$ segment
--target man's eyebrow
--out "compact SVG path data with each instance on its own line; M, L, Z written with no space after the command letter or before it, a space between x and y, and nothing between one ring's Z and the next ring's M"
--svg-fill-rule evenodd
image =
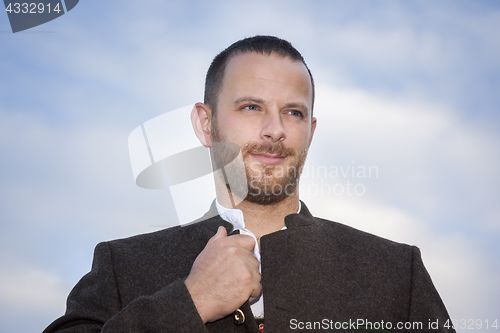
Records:
M263 99L252 97L242 97L238 99L234 102L234 104L238 104L242 103L249 102L260 104L265 104L265 102Z
M301 109L308 113L309 112L309 108L305 104L301 103L291 102L292 103L288 103L284 106L287 108L296 108Z

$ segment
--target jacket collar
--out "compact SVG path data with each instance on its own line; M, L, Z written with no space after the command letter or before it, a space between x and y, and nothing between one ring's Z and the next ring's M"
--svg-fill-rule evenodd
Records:
M288 229L298 227L306 226L311 224L314 223L314 219L312 219L312 215L307 207L304 202L301 201L301 209L299 213L297 214L291 214L286 216L285 219L285 224L287 228Z
M212 231L216 232L219 226L225 227L229 235L233 230L233 225L230 223L222 219L219 215L216 207L215 200L211 204L209 211L200 218L192 223L200 222L204 222L204 226ZM312 215L307 207L304 202L301 201L301 209L299 213L290 214L285 217L285 224L288 229L292 228L305 226L313 224L314 220Z

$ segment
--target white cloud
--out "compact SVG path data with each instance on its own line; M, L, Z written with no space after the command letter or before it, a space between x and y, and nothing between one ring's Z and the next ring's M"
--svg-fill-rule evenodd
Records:
M0 153L5 164L2 170L2 185L0 193L4 226L11 226L8 233L32 230L71 228L78 230L79 237L87 237L93 242L157 230L159 225L172 225L169 217L176 216L169 213L172 207L166 191L146 191L135 186L129 160L127 144L128 130L117 127L102 127L98 125L81 127L64 126L60 127L46 122L43 117L29 116L22 113L8 113L0 109ZM1 236L10 242L22 234L15 234L9 237L7 231Z
M0 110L0 147L3 176L0 190L3 251L22 252L23 259L6 261L0 273L2 307L11 299L19 316L23 309L44 314L49 321L62 312L70 278L88 270L91 250L96 241L151 231L169 225L172 208L167 192L136 189L129 166L126 139L131 129L155 115L201 99L204 72L214 54L236 39L256 34L276 34L290 40L303 52L317 78L318 94L316 113L319 123L310 158L319 165L376 165L379 177L359 180L366 188L365 196L321 197L306 201L313 212L398 241L416 244L422 249L423 258L453 316L490 316L499 305L497 257L499 245L489 244L492 252L486 252L484 244L498 239L500 215L497 201L499 178L498 135L459 118L455 109L419 98L452 90L463 95L477 96L470 74L481 76L483 68L499 68L498 12L475 15L446 6L424 5L418 13L393 1L370 8L345 2L230 3L218 0L206 7L159 1L138 8L135 2L125 1L122 6L105 5L98 11L83 2L57 23L61 28L55 34L15 36L7 41L4 69L11 69L12 76L2 84L2 93L12 110ZM63 276L31 266L30 243L16 241L50 236L73 259L72 237L87 239L86 260L72 260L72 267L60 267ZM378 72L381 80L397 76L396 83L405 82L415 96L375 95L366 91L321 86L321 75L350 82L354 76L363 82L364 78ZM46 247L36 253L49 261L56 250ZM457 89L457 82L466 82L467 90ZM4 314L2 320L16 321ZM476 99L488 104L492 99ZM422 72L428 78L418 81ZM390 89L386 84L375 88ZM491 238L483 242L485 233Z
M491 201L491 197L498 197L498 190L489 184L498 183L497 169L500 164L495 151L496 136L472 124L461 122L452 111L444 106L410 98L381 96L364 91L327 87L319 84L316 112L318 124L308 160L317 168L324 166L351 167L376 165L378 172L376 177L328 177L324 179L305 177L301 183L301 196L316 215L341 222L386 238L419 246L428 269L449 310L454 318L462 318L494 316L492 309L497 308L500 289L497 282L499 272L488 263L496 261L495 255L487 251L482 238L498 237L498 229L491 227L491 215L498 216L498 206ZM361 196L338 193L333 195L326 186L317 193L311 193L311 184L344 184L348 182L362 184L365 190ZM468 214L476 217L471 221ZM497 247L496 242L489 245Z
M353 198L320 196L311 198L302 196L314 215L340 222L370 233L399 242L418 246L421 250L423 259L437 289L446 305L450 315L454 318L468 318L472 317L483 318L494 318L494 310L498 305L498 299L500 292L497 281L498 277L489 264L489 254L481 252L478 248L479 240L469 237L458 230L447 233L437 233L429 228L430 221L421 220L416 216L383 202L376 201L372 198L361 197Z
M449 219L453 218L454 211L460 214L470 214L480 208L482 213L494 216L498 214L498 209L493 203L491 198L498 196L498 189L494 185L500 182L497 169L500 164L500 159L495 152L499 140L498 136L483 129L476 124L469 124L462 121L447 107L414 98L380 96L357 90L338 89L319 85L316 112L318 123L313 146L311 159L330 165L350 164L353 159L357 164L376 165L379 170L379 178L362 180L377 190L377 194L390 196L398 193L404 196L397 201L403 201L416 207ZM478 223L491 224L488 218L483 220L483 215Z
M3 260L3 268L0 272L0 302L2 307L16 308L28 313L39 312L62 315L65 309L65 300L71 287L58 276L46 271L17 262L8 261L8 265L5 265L5 260Z
M73 282L64 280L59 276L48 270L37 267L11 255L4 250L0 256L0 261L2 268L0 271L0 328L6 332L28 332L41 331L53 320L64 314L65 310L66 299L70 291L73 286Z
M337 57L341 56L344 61L355 61L361 66L382 71L405 71L414 67L438 69L449 59L443 57L443 47L438 36L430 33L418 33L409 26L389 27L375 26L371 28L360 22L344 26L340 26L327 32L326 39L333 48L330 52Z

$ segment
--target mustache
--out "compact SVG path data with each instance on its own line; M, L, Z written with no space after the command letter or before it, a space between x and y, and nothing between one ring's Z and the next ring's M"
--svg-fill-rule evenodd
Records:
M249 153L258 154L271 154L276 155L281 157L294 156L295 154L295 149L285 147L281 141L280 141L276 143L265 142L267 143L248 143L244 148L242 153L245 155Z

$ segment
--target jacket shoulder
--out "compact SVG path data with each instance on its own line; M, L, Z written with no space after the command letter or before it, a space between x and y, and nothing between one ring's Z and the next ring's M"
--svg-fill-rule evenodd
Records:
M319 252L328 257L334 255L343 257L353 263L360 264L366 263L372 265L375 263L382 265L395 265L397 266L406 265L412 262L415 255L419 256L420 252L417 247L406 244L393 241L352 227L338 222L311 216L297 216L294 230L296 230L289 236L297 241L303 240L308 243L313 245Z
M358 229L339 222L329 220L317 217L313 217L317 225L320 229L331 237L333 237L347 241L353 241L357 243L362 243L368 245L392 248L394 249L398 248L402 250L408 250L415 247L414 246L398 242L364 231Z
M196 221L188 225L182 226L179 225L148 233L141 234L125 238L118 239L105 242L113 249L128 250L139 250L144 251L144 249L161 247L166 248L181 249L186 247L190 247L197 243L205 243L208 239L214 235L219 225L223 225L227 228L225 222L220 219L214 218L206 220Z

